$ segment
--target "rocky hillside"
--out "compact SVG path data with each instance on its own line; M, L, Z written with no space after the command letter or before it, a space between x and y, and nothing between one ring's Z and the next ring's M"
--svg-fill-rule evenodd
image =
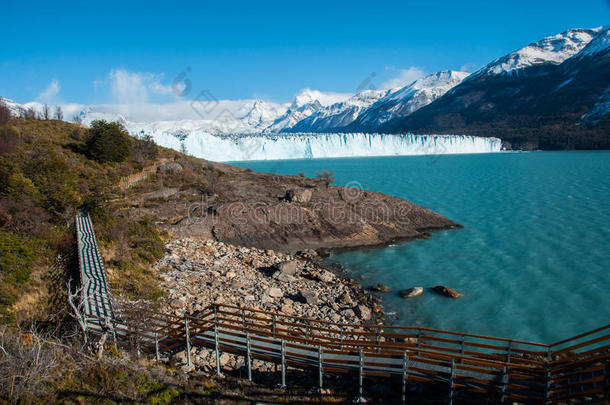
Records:
M320 179L259 173L237 167L194 159L176 160L169 173L161 173L150 182L137 188L127 199L121 214L132 217L149 216L157 218L168 232L176 235L206 237L236 245L289 252L310 249L348 248L384 244L395 240L426 237L426 231L453 228L459 225L431 211L402 199L365 190L333 186Z

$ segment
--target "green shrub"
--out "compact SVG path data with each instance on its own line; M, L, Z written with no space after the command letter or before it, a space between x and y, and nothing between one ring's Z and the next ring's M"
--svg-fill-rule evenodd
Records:
M33 243L29 239L13 234L0 228L0 273L4 281L10 283L22 283L28 280L31 270L31 266L36 257L34 250L30 247Z
M92 121L90 132L90 138L87 143L87 150L89 157L101 163L110 162L124 162L130 154L131 138L129 134L121 124L116 122L107 122L103 120Z

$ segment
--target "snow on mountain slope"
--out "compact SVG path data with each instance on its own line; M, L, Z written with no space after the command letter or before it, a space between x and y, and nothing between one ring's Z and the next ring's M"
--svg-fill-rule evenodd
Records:
M326 132L333 129L343 128L353 122L359 115L364 110L373 104L388 93L388 91L382 90L364 90L344 101L333 104L325 108L313 113L308 117L298 122L294 125L284 130L286 132Z
M600 28L600 31L594 38L578 55L579 57L592 56L606 52L610 51L610 25Z
M511 74L515 73L520 69L536 65L551 64L559 64L578 53L594 38L601 28L594 29L573 29L554 35L550 36L519 49L514 52L497 59L473 74L472 78L484 75L490 75Z
M454 87L459 84L469 75L467 72L449 71L441 71L427 76L417 80L409 85L397 90L392 91L384 97L380 99L366 110L362 112L354 124L354 128L373 128L391 119L406 116L424 106L429 104L446 93Z
M338 93L327 93L309 89L303 89L300 93L296 95L292 103L283 115L279 117L270 125L266 128L264 132L271 133L278 133L293 126L304 119L322 110L326 107L343 101L352 96L350 94Z

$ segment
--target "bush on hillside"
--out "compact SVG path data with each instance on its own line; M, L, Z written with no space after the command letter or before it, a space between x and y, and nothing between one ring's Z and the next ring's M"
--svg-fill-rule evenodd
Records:
M4 125L8 123L11 117L11 111L8 106L2 102L0 102L0 125Z
M87 143L87 152L90 158L94 159L101 163L110 162L120 162L125 161L130 154L131 138L129 134L121 124L116 122L107 122L103 120L92 121L90 132L91 136Z

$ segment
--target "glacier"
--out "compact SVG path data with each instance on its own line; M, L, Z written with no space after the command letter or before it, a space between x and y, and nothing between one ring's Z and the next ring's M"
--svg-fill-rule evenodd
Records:
M190 133L185 137L166 132L148 132L158 145L178 150L184 145L187 153L196 157L214 161L236 161L328 158L351 157L424 155L483 153L500 152L503 144L499 138L462 135L401 135L358 133L338 133L275 134L271 135L261 134L232 136L228 135L222 136L205 133ZM136 128L129 128L132 135L144 134Z

